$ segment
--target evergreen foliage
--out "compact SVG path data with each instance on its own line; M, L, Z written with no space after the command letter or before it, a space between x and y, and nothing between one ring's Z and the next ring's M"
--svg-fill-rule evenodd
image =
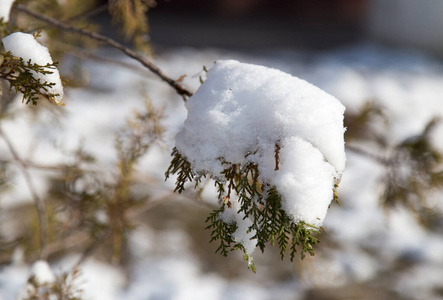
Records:
M48 300L52 299L67 300L79 300L83 299L83 290L79 286L79 277L81 276L81 272L78 267L74 267L72 271L63 273L55 277L55 281L50 283L49 282L41 283L38 280L35 276L31 276L28 280L28 284L26 287L26 295L22 295L25 297L19 299L30 300Z
M117 163L111 178L104 176L93 157L80 148L69 157L72 161L64 165L54 167L58 173L53 179L51 189L45 199L49 227L48 242L61 241L80 232L88 234L88 239L79 239L78 248L88 251L99 242L107 246L112 261L119 264L124 258L128 233L134 228L133 220L128 216L150 197L135 195L131 192L137 172L137 164L154 143L160 140L164 130L161 125L162 111L154 109L147 101L145 111L136 113L116 138ZM175 147L172 152L172 161L165 176L177 175L175 191L181 194L192 182L194 188L198 188L203 177L212 178L218 191L219 207L211 212L206 219L207 228L210 232L210 242L219 243L216 252L226 257L233 249L242 251L250 269L255 272L255 266L243 244L235 240L233 236L238 228L237 223L224 221L221 215L233 207L232 201L237 198L240 205L239 212L252 221L249 232L255 232L251 239L257 240L257 247L263 252L268 244L277 245L282 261L287 255L292 262L298 252L302 260L307 254L314 255L314 247L319 241L316 236L320 229L303 222L294 222L282 208L282 198L275 187L259 180L258 166L254 164L241 165L224 162L225 168L221 179L206 173L195 173L190 162ZM434 191L440 191L443 186L443 154L435 149L431 140L433 131L441 120L433 118L422 131L397 143L392 143L382 130L374 129L389 125L384 108L370 101L354 114L348 113L345 119L347 130L346 137L348 150L356 150L387 168L379 179L381 186L380 202L387 209L402 207L415 214L425 226L436 219L441 223L441 218L432 208L428 200ZM42 66L2 52L0 56L0 78L10 84L10 90L23 93L23 103L36 105L42 96L51 102L56 95L48 94L48 89L55 84L35 79L35 73L49 74L57 67L57 63ZM148 30L146 13L155 1L139 0L110 0L109 10L124 36L138 47L144 41ZM29 1L21 2L41 13L80 27L96 31L98 27L92 24L88 14L94 6L94 1L71 0L67 1L49 0ZM73 273L60 275L54 284L39 285L32 277L28 283L34 288L29 299L79 299L80 291L75 288L74 282L79 270L74 268ZM51 53L55 50L62 54L96 45L98 42L55 28L45 28L49 38ZM12 242L0 240L0 248L7 250L8 260L16 245L20 244L25 250L27 260L35 260L38 247L37 216L25 223L27 234ZM0 193L7 188L12 177L9 167L13 160L0 162ZM44 23L19 19L19 25L29 31L48 26ZM13 25L0 21L0 38L17 30ZM370 146L371 151L351 148L353 140ZM334 200L340 204L336 190L337 183L334 188ZM276 168L278 168L278 145L276 145ZM56 218L60 214L66 214L68 218ZM61 248L55 254L64 253L65 249ZM99 214L106 215L103 219L97 218Z
M211 230L211 237L210 242L216 241L220 243L216 251L225 257L232 250L241 249L244 253L244 259L250 262L250 267L255 273L255 268L243 245L235 241L232 236L238 226L234 223L225 223L220 217L226 208L232 208L231 198L236 196L240 205L239 213L245 213L244 219L248 218L252 220L252 225L248 228L248 232L256 232L250 239L257 239L257 247L263 252L267 244L279 245L281 260L285 258L286 252L289 251L291 261L294 260L296 252L300 251L302 260L308 252L312 257L314 253L313 246L320 241L314 236L320 229L301 221L295 223L281 207L281 196L273 186L259 180L258 165L250 163L246 165L232 164L225 162L226 167L223 172L223 178L215 178L210 174L195 174L189 161L174 148L172 152L172 161L166 173L166 179L173 174L178 174L175 191L179 193L184 192L186 182L193 182L196 189L202 176L208 176L213 179L218 190L218 199L221 204L219 208L213 211L206 219L207 229Z
M0 37L1 39L11 33L15 31L17 30L12 26L8 23L10 22L4 22L3 18L0 18Z
M443 154L434 147L431 141L431 134L433 130L440 121L437 117L430 120L421 133L417 135L405 139L395 146L395 151L388 166L388 170L383 180L386 184L381 199L383 207L395 207L401 205L407 208L416 214L422 223L427 223L430 218L429 213L432 211L427 202L434 192L443 187L443 172L441 168L443 160Z
M147 14L149 8L155 6L155 1L151 0L110 0L109 12L112 16L113 22L118 25L120 31L126 40L130 40L134 42L135 47L140 49L149 50L146 46L147 36L149 29Z
M382 128L387 129L389 125L388 118L384 112L384 108L370 101L365 103L359 111L354 113L348 113L345 118L345 123L347 127L346 140L351 142L347 144L348 149L369 157L385 167L385 171L379 180L381 185L380 204L387 210L399 207L403 207L414 214L421 223L427 227L434 220L442 217L436 213L429 200L432 199L434 193L443 188L443 173L442 169L443 159L443 154L433 145L432 138L433 131L442 120L437 117L431 119L419 134L407 137L394 144L386 135L387 130L377 129L374 124L383 125ZM352 146L354 141L373 143L372 152Z
M61 176L53 179L51 194L56 200L55 207L59 210L69 212L70 215L66 223L59 227L69 231L78 231L87 232L93 240L106 240L102 241L109 246L111 260L115 263L121 262L126 241L126 236L134 227L131 219L127 217L129 211L137 208L146 201L146 197L134 196L131 191L136 175L136 167L139 161L143 157L153 144L160 141L164 130L160 123L162 116L162 111L153 107L150 102L146 101L144 110L138 111L128 120L127 124L116 137L115 144L117 155L117 162L112 178L108 178L96 168L95 158L80 148L72 155L73 161L63 166ZM106 218L97 218L101 214ZM64 231L57 234L63 235Z
M47 82L43 82L39 79L34 77L37 72L44 75L53 73L51 70L57 69L58 62L42 66L34 63L30 60L26 61L21 58L14 57L9 51L0 55L0 78L8 81L10 85L10 89L23 94L23 102L27 104L31 103L36 105L40 95L55 104L54 97L59 95L48 93L49 88L55 85L55 83Z
M96 4L96 0L87 0L89 1L77 0L62 1L52 0L41 0L37 1L29 1L27 7L45 16L51 17L64 21L68 24L93 31L99 31L100 27L94 23L93 19L88 17L88 13L93 9ZM91 40L83 37L77 34L73 34L55 27L50 27L45 23L33 18L18 18L17 24L22 28L26 28L28 32L32 32L44 29L45 34L48 38L45 44L50 51L52 57L58 60L62 60L64 55L79 49L88 49L97 47L97 42Z

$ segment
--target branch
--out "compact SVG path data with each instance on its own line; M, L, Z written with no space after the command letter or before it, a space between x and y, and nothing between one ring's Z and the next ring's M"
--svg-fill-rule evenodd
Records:
M279 155L280 153L281 147L277 142L275 145L275 171L279 170L280 163L280 159Z
M111 234L111 230L107 229L102 235L97 238L93 239L90 243L88 247L84 250L82 254L75 264L75 267L78 267L85 262L88 258L92 256L99 246L100 246L109 238Z
M72 22L81 19L85 19L89 18L106 11L108 10L110 4L108 3L106 3L94 9L80 14L72 17L65 20L66 23Z
M362 148L355 145L350 144L346 144L346 150L352 151L353 152L357 154L359 154L374 160L379 163L385 166L389 166L393 165L394 162L392 158L390 159L374 153L372 153Z
M148 200L142 207L137 206L127 210L124 214L124 218L133 220L134 219L160 204L174 197L176 197L175 193L171 192L164 196L161 196L155 199ZM97 249L111 236L111 232L110 228L106 229L99 237L90 241L89 246L85 249L75 265L77 267L84 263L88 258L92 256Z
M55 19L48 17L42 15L38 13L31 10L22 4L18 4L15 8L20 11L25 13L37 19L45 22L53 26L61 29L66 31L76 33L88 37L97 41L102 42L109 46L113 47L119 50L128 56L138 61L152 72L159 77L173 88L180 95L186 100L186 97L192 96L192 92L181 86L178 81L174 80L168 76L154 64L146 58L120 43L110 38L94 32L68 25Z
M40 235L40 250L39 259L45 259L46 257L47 234L48 230L47 218L44 203L37 193L33 183L26 164L20 157L9 139L0 127L0 135L6 143L8 148L14 159L19 165L21 169L29 189L35 205L38 214Z
M89 242L91 238L90 235L85 232L77 232L73 234L53 242L47 245L45 252L46 254L46 258L64 252L68 251L71 249L78 249L82 247ZM0 257L0 266L11 264L13 260L12 259L11 255L7 254L2 254ZM26 257L26 261L33 262L42 258L38 255L31 255Z
M145 69L139 65L107 57L100 56L93 53L89 51L81 49L81 48L74 47L70 49L66 51L66 53L73 56L74 57L85 60L86 59L94 60L98 62L105 63L110 63L115 65L121 67L129 69L135 73L137 73L141 76L145 76L146 74Z

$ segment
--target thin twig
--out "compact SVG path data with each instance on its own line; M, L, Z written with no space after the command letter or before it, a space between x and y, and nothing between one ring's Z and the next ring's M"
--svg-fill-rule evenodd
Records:
M106 3L92 10L76 15L65 20L66 23L68 23L81 19L86 19L101 13L105 11L109 8L109 3Z
M387 158L377 154L373 153L370 152L360 147L350 144L346 144L346 150L352 151L353 152L357 154L359 154L374 160L379 163L386 166L390 166L394 163L393 159Z
M176 193L169 193L156 199L152 199L146 202L143 206L139 207L135 207L130 209L125 212L124 217L127 219L134 219L150 210L158 205L175 197L176 197ZM102 244L109 238L111 234L111 230L109 229L104 232L97 238L92 241L82 254L78 261L76 262L75 266L79 266L85 262L88 258L92 256L99 247Z
M275 171L279 170L280 166L280 155L279 157L280 153L281 147L277 142L275 145L275 169L274 169Z
M39 197L37 193L31 177L29 173L28 168L26 164L20 157L12 144L10 140L0 127L0 135L6 143L9 150L14 159L19 165L21 168L22 172L27 184L34 202L38 215L39 222L40 240L40 250L39 259L45 259L47 255L46 253L47 237L48 228L47 219L45 208L43 200Z
M108 239L111 234L111 230L109 229L108 229L99 237L93 240L88 247L84 250L82 254L74 266L78 267L85 262L88 258L92 256L98 247Z
M86 247L78 260L76 261L75 266L78 266L84 263L88 258L92 256L97 249L104 243L109 235L109 231L105 231L98 238L94 238L86 232L82 231L77 231L63 237L47 245L45 252L47 258L73 249L76 250ZM171 192L165 195L159 196L151 199L141 206L134 207L129 209L125 212L125 218L133 220L138 218L148 211L169 200L176 197L182 197L199 205L202 205L206 208L213 210L216 207L206 202L196 201L195 194L189 193L183 193L179 196L175 193ZM13 261L11 255L7 254L8 255L0 255L0 266L3 265L9 264ZM29 261L35 261L41 257L32 255L26 259Z
M111 4L107 3L93 9L85 11L73 16L62 21L65 23L70 23L83 19L90 18L96 15L106 11L109 7L110 5ZM39 27L41 28L36 28L30 32L47 29L45 28L47 27ZM115 4L123 0L116 0Z
M169 77L153 63L141 55L140 55L131 49L116 41L110 38L94 32L68 25L55 19L42 15L28 8L22 4L16 5L16 9L44 22L61 29L69 32L73 32L90 38L104 43L119 50L128 56L140 62L144 66L159 77L173 88L174 88L179 95L183 96L186 101L186 97L192 96L192 92L191 92L179 84L179 82Z
M68 50L67 53L72 56L81 59L88 59L103 63L110 63L115 65L121 67L128 69L135 73L137 73L142 76L146 76L146 69L138 65L131 63L111 58L98 55L89 51L84 50L80 48L75 48L75 47Z
M83 247L86 243L90 242L91 237L88 233L84 232L77 232L70 235L64 237L47 245L45 252L46 254L46 258L56 255L62 252L66 252L71 249L78 249ZM0 255L0 266L3 265L9 264L12 262L12 258L10 254ZM25 259L28 261L33 262L40 259L40 255L34 255L32 254Z

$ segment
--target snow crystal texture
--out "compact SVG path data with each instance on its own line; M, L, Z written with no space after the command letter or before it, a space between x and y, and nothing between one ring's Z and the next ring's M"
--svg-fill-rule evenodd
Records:
M344 135L343 119L345 108L337 99L311 84L305 81L275 69L228 60L217 61L207 74L207 79L198 90L185 104L189 114L183 128L176 136L176 146L179 152L187 158L197 173L208 174L223 180L223 161L235 164L255 163L259 166L260 180L275 186L282 197L282 207L295 222L303 221L316 226L322 224L333 195L334 179L340 177L345 166ZM275 155L276 143L281 148L279 152L279 170L275 165Z
M31 59L31 63L35 63L42 66L53 63L52 59L47 48L38 43L33 36L34 35L18 32L9 35L2 39L2 42L6 51L10 51L14 56L23 58L25 62ZM49 94L57 94L59 95L53 98L56 103L61 103L63 99L63 88L58 69L47 69L53 73L49 74L34 74L34 78L42 80L41 82L55 83L55 85L47 89Z

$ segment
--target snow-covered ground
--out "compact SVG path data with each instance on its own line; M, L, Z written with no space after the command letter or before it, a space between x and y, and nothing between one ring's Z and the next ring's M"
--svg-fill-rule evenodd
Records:
M233 279L213 271L209 272L188 245L190 238L181 228L172 228L160 234L147 226L140 226L130 235L129 248L136 260L127 271L92 257L82 265L82 276L80 281L88 299L303 299L309 290L346 287L370 283L407 299L441 299L443 286L443 233L424 230L406 210L398 209L387 214L379 206L380 187L379 180L384 168L369 158L347 151L347 163L339 189L339 194L343 207L333 205L326 217L324 226L328 234L328 239L316 256L294 266L286 278L271 278L270 266L256 262L258 275L249 274ZM434 116L443 116L443 62L422 54L384 48L367 44L318 54L284 51L271 51L264 53L235 53L213 49L209 50L179 49L158 54L155 61L164 72L174 78L187 74L183 83L195 91L200 84L198 78L203 66L210 67L215 60L231 59L273 67L311 82L337 98L351 111L356 111L367 101L371 99L384 107L384 113L390 121L389 126L382 129L393 144L421 132L428 121ZM141 72L116 65L88 61L83 63L89 84L86 88L65 89L65 107L58 109L59 117L56 122L51 114L43 112L37 115L31 114L32 106L26 106L17 99L14 104L15 118L2 120L2 128L23 157L42 164L54 165L64 160L63 151L74 150L80 142L89 151L97 156L104 169L115 162L114 138L131 112L143 103L142 94L146 94L155 105L165 109L165 142L168 149L154 148L142 161L139 171L162 181L168 164L174 135L181 129L186 118L186 110L182 101L173 90L146 71ZM24 286L32 266L18 262L0 268L0 300L14 299ZM0 221L3 236L8 236L8 209L31 198L24 180L18 175L14 187L2 195ZM414 265L389 277L389 287L383 286L383 276L393 268L394 262L403 257ZM71 268L77 258L74 253L50 263L54 273ZM48 186L44 174L33 171L33 178L42 196ZM101 50L100 54L138 66L127 58L110 50ZM441 125L434 133L434 144L443 150L443 130ZM4 143L0 142L1 157L11 157ZM435 200L441 211L442 194L438 193ZM173 184L172 179L164 184L164 189L171 189ZM164 256L155 251L157 247L164 247ZM236 260L234 254L224 260Z

